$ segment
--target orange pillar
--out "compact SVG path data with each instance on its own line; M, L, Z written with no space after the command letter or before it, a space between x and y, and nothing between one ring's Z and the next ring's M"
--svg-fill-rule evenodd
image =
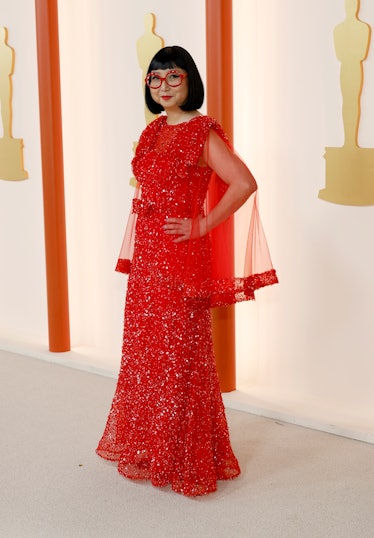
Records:
M207 77L207 104L208 114L214 117L219 121L226 132L231 142L233 142L233 93L232 78L233 74L232 33L232 0L206 0ZM216 360L222 393L235 390L236 386L235 351L235 306L213 308L213 336ZM234 276L234 219L232 217L225 222L223 236L212 240L223 241L230 246L230 253L225 249L224 259L220 260L228 267L230 275Z
M49 338L49 350L55 352L61 352L70 350L70 337L67 270L63 159L61 108L58 24L58 11L57 0L35 0L39 91L40 125L43 186L44 216L46 263L48 314Z

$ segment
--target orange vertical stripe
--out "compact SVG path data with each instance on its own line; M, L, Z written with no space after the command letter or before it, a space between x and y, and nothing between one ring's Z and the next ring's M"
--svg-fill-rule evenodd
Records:
M214 117L221 123L229 138L233 143L233 88L232 84L233 68L232 23L232 0L206 0L206 30L207 52L207 102L208 114ZM221 389L225 393L236 389L235 346L235 306L217 308L213 309L213 336L216 360ZM224 225L224 240L231 248L229 254L225 248L225 258L219 261L230 267L230 272L234 277L234 220L232 216Z
M44 217L46 264L48 313L49 341L49 350L55 352L61 352L70 350L70 339L66 239L63 160L59 52L58 25L58 11L57 0L35 0L39 91L40 125L43 184Z

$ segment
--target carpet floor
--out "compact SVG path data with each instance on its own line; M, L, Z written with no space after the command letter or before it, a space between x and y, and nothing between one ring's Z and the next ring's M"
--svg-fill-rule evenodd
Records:
M219 483L217 492L206 497L186 498L173 492L168 488L158 489L146 482L134 482L119 476L114 463L104 461L95 454L95 448L103 429L116 383L113 379L0 350L0 418L1 422L0 495L0 538L280 538L374 538L374 446L360 442L228 409L227 413L233 446L242 468L242 476L232 481Z

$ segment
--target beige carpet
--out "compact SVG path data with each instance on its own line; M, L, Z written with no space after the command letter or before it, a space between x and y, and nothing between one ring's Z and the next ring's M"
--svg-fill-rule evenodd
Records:
M0 403L1 447L0 470L0 538L7 538L118 538L201 538L318 538L374 538L374 446L367 444L231 410L227 410L233 445L242 467L242 476L231 482L220 483L218 491L210 496L194 499L186 498L166 489L158 489L145 482L135 483L122 478L117 472L115 465L96 457L94 450L103 428L115 386L115 380L31 358L0 351Z

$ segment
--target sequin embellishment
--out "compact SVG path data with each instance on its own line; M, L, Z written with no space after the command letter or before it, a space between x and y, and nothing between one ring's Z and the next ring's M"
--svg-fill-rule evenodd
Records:
M185 289L181 284L189 247L188 242L175 244L162 228L166 216L189 217L194 209L191 205L191 193L199 184L198 203L202 208L211 170L197 165L212 121L202 116L179 126L168 126L163 118L156 119L157 129L151 127L143 133L133 165L134 173L142 187L142 200L134 204L137 217L134 254L129 277L126 299L122 359L117 386L105 430L97 449L101 457L118 462L118 470L124 476L133 479L149 479L154 486L170 485L174 491L190 496L204 495L216 490L218 480L235 478L241 471L232 450L214 359L211 332L210 304L208 299L186 296ZM199 262L209 264L209 242L200 244L207 256Z

